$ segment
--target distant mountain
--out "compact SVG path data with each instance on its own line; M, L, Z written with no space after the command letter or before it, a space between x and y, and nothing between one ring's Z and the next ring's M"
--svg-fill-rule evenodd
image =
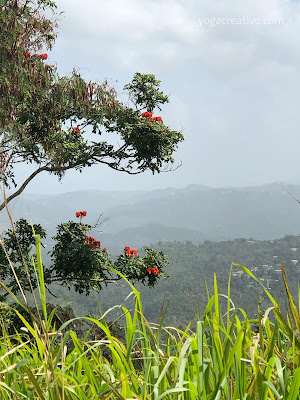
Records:
M66 220L75 220L75 210L87 210L88 214L85 221L93 225L101 213L110 218L93 233L113 252L118 251L125 243L133 247L139 247L160 241L186 240L201 244L205 240L227 240L238 238L274 239L290 234L298 235L300 231L300 205L288 192L300 199L300 185L283 185L276 183L256 187L234 188L211 188L200 185L190 185L182 189L169 188L151 191L128 191L124 192L86 191L81 191L52 195L33 195L24 193L9 204L14 220L24 217L40 223L46 228L50 236L54 235L56 225ZM7 217L4 209L0 214L0 225L7 225Z

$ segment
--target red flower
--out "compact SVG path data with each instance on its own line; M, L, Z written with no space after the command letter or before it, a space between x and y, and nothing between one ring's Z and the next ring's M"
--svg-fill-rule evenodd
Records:
M28 58L29 57L31 56L30 52L23 52L24 57Z
M84 242L88 244L90 248L99 248L101 244L101 242L100 241L96 241L96 239L90 236L88 236Z
M158 117L152 117L151 120L152 121L162 122L162 118L160 116Z
M83 217L87 215L87 212L85 211L79 211L75 213L75 215L76 217L81 219Z
M47 60L48 58L48 57L47 53L42 54L38 55L38 58L41 60Z
M74 127L73 130L74 133L80 133L80 129L78 127Z
M103 252L107 252L107 248L105 248L107 247L103 248Z
M130 259L132 256L133 255L137 255L137 250L131 250L129 246L127 246L125 247L126 257L127 255Z
M152 112L149 112L147 111L142 113L142 117L145 117L150 119L152 116L153 115Z
M147 270L150 275L151 273L155 276L158 276L159 275L159 271L158 268L154 267L148 267Z

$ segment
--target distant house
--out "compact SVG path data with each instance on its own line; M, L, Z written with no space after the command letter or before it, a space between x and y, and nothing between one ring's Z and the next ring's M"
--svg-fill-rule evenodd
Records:
M233 272L232 276L233 275L235 277L241 277L244 273L244 271L240 270L239 271Z
M295 266L298 262L298 260L291 260L291 261Z
M290 248L290 250L296 252L298 249L299 248Z
M263 268L266 270L269 270L273 268L273 266L271 265L265 264L264 266L263 264Z

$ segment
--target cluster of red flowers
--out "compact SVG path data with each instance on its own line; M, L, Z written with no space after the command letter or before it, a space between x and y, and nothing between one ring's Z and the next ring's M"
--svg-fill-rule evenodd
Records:
M142 115L142 117L145 117L150 119L151 117L152 119L152 114L153 116L152 112L143 112Z
M130 259L132 256L133 255L137 255L137 250L131 250L129 246L125 246L125 249L126 257L127 255Z
M162 122L162 118L160 116L158 117L153 117L152 114L153 116L152 112L146 112L148 111L142 113L142 117L149 118L153 123L153 121Z
M48 59L48 55L49 54L46 53L38 55L38 58L41 60L47 60Z
M88 236L84 242L88 244L90 248L99 248L101 244L100 241L96 241L96 239L90 236ZM104 251L106 251L105 249Z
M80 129L78 127L74 127L73 130L74 133L80 133Z
M41 54L36 56L41 60L47 60L48 58L48 54L46 53ZM24 57L27 58L31 56L31 53L27 51L25 52L23 52Z
M87 214L87 212L85 211L79 211L75 213L76 217L81 219L81 218L86 216Z
M96 239L88 235L85 241L89 246L89 247L94 249L95 248L100 248L101 242L96 240ZM87 215L87 211L83 210L85 211L78 211L75 213L76 217L81 219ZM107 248L103 248L103 252L107 252ZM85 233L86 235L86 232Z
M159 275L159 271L157 267L148 267L147 270L150 275L151 273L155 276L158 276Z

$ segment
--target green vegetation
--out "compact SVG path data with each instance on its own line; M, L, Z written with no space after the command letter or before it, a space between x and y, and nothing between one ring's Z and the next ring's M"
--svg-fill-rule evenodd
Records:
M25 326L14 334L8 335L3 321L0 342L0 361L0 389L1 399L127 399L131 398L142 399L282 399L299 400L300 376L299 358L300 354L300 316L289 289L283 265L282 270L284 284L288 297L289 311L287 320L283 317L281 307L261 283L262 288L272 303L272 307L262 314L259 306L257 319L249 319L246 312L239 308L233 307L230 296L232 269L230 273L224 308L220 301L221 297L215 276L213 293L209 298L203 313L199 314L195 332L188 327L184 330L164 325L164 313L157 324L150 324L143 315L142 304L139 292L128 281L135 299L135 306L132 311L120 306L119 322L124 326L124 340L120 339L112 333L107 321L109 311L100 318L84 318L98 327L102 334L101 338L81 340L69 326L81 318L72 318L57 329L54 322L55 309L48 315L39 235L36 239L37 255L36 267L41 310L36 318L28 308L25 296L22 302L11 293L12 298L29 313L31 318L27 321L18 310L11 308L10 312L16 314ZM241 265L231 264L255 280L251 272ZM253 332L252 325L257 325L257 333ZM269 318L273 314L274 322Z
M89 294L91 290L100 291L105 284L119 281L120 277L112 273L112 268L122 273L129 279L153 287L161 277L166 275L164 270L168 265L167 257L161 252L156 252L150 248L146 248L144 256L140 256L137 250L126 246L123 252L115 260L110 257L105 247L101 247L101 242L86 233L92 228L81 221L87 213L78 211L75 215L80 218L80 223L71 221L58 225L55 240L55 244L51 252L51 264L48 263L44 271L44 279L45 285L56 283L72 289L79 293ZM46 231L39 225L30 226L26 220L22 219L12 226L12 230L8 230L1 239L2 245L0 249L0 278L5 281L8 288L15 294L21 291L21 285L23 290L33 290L37 288L35 265L35 258L29 253L35 241L33 231L45 239ZM15 268L9 268L12 261ZM24 263L26 267L26 274L24 274Z
M148 320L157 321L164 303L167 307L165 321L170 324L183 329L193 318L192 326L196 324L195 316L199 307L202 312L207 302L207 290L212 293L214 284L213 279L213 273L217 275L219 288L222 293L226 293L230 268L232 261L244 265L255 274L279 303L284 307L287 301L285 289L281 277L281 260L284 261L286 272L290 285L291 292L296 296L298 292L298 284L300 280L300 236L293 236L289 235L281 239L270 241L261 241L241 239L219 242L205 242L205 244L196 245L190 242L161 242L152 246L157 252L162 252L167 255L170 265L166 271L169 278L160 280L158 285L150 290L140 284L134 284L142 296L144 314ZM123 304L127 307L133 307L129 298L125 303L125 299L129 293L128 286L119 281L116 285L110 285L99 293L92 293L88 296L79 295L72 290L68 292L57 286L51 286L51 290L58 298L51 297L51 302L66 306L70 301L76 315L84 315L90 313L94 315L98 315L98 301L103 306L105 310L117 304ZM264 311L272 304L259 284L242 271L234 266L231 281L231 299L235 305L244 309L251 319L257 315L257 306L258 302ZM292 260L299 260L295 265Z

